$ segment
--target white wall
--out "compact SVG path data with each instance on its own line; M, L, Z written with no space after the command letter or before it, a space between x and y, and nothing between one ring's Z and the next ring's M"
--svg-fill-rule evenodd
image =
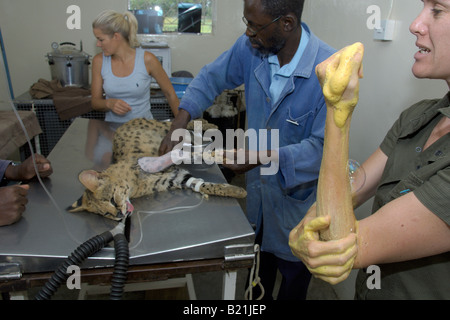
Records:
M417 49L415 45L416 37L409 32L409 26L423 7L422 1L417 0L306 0L306 4L303 19L311 28L313 32L323 40L337 49L353 43L359 41L365 45L364 68L364 77L361 81L359 104L353 115L351 131L351 147L350 156L356 160L362 162L375 150L401 111L420 99L442 97L448 89L444 81L428 80L418 80L412 75L411 68L414 60L413 56ZM367 8L372 5L378 5L381 9L381 16L384 20L389 13L391 1L393 1L393 6L391 18L397 21L394 40L387 42L373 40L373 31L367 28L367 20L371 15L366 13Z
M409 26L423 8L423 3L419 0L306 0L303 19L317 36L332 46L338 49L358 41L362 42L365 46L365 54L363 63L364 77L361 81L359 103L354 112L351 126L350 147L350 157L362 163L379 145L387 132L397 118L401 111L418 101L427 98L440 98L449 90L444 81L416 79L411 72L414 53L418 50L415 46L416 37L409 32ZM396 21L394 41L383 41L373 40L373 30L368 29L367 22L373 13L367 13L368 6L377 5L381 10L381 18L386 19L390 13L390 18ZM369 214L370 209L370 203L357 210L361 216Z
M79 0L75 1L71 0L0 0L0 20L15 97L20 95L28 90L30 86L40 78L51 80L49 66L47 61L46 54L51 51L51 43L69 41L79 45L81 39L85 51L90 54L94 54L95 40L91 30L91 24L96 15L106 7L122 11L126 10L126 0L105 0L99 1ZM69 16L66 12L68 5L77 4L81 10L81 30L69 30L65 24Z

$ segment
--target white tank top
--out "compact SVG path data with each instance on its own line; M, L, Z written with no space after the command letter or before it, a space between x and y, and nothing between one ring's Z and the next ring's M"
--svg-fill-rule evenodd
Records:
M131 106L132 110L124 115L118 115L110 111L107 112L105 118L106 121L123 123L135 118L142 118L153 119L150 102L150 91L151 77L147 72L144 60L144 50L140 48L136 48L135 64L133 72L129 75L125 77L117 77L113 74L111 66L111 57L103 55L103 60L101 73L103 80L103 88L106 95L106 99L120 99L125 101Z

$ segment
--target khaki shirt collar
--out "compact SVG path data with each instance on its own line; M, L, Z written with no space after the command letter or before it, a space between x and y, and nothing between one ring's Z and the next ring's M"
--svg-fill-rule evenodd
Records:
M437 110L441 113L447 117L449 117L450 119L450 101L449 103L450 97L450 92L440 101L440 103L447 104L446 106L439 109Z
M441 113L446 116L450 118L450 91L444 97L426 110L409 121L409 125L407 125L401 134L399 138L403 138L417 131L425 125L439 113Z

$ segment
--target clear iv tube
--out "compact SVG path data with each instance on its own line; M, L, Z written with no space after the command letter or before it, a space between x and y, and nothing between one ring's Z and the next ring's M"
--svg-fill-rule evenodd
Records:
M28 146L29 146L31 154L33 164L37 179L45 192L51 201L63 221L67 233L74 242L78 244L82 244L82 241L77 240L75 236L71 233L70 228L68 228L66 220L63 215L63 210L59 206L54 198L50 193L43 182L41 177L40 177L36 162L36 158L34 154L33 149L30 138L21 118L12 101L10 101L11 107L17 118L26 138Z
M54 198L45 186L41 178L36 164L36 160L30 138L17 110L14 105L14 103L10 100L11 107L14 112L25 135L28 145L30 149L34 167L37 179L59 214L64 223L65 228L67 233L74 242L80 244L84 241L77 240L75 236L71 232L63 213L64 212L60 207ZM142 242L143 236L142 224L145 219L150 216L154 214L166 213L166 214L182 210L189 210L200 206L203 201L204 197L202 197L200 201L196 204L191 206L182 206L152 211L138 211L138 220L140 237L136 244L129 249L134 249ZM141 214L148 214L141 220Z

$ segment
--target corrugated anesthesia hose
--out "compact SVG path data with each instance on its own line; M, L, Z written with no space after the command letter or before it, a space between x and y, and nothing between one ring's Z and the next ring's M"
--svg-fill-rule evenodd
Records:
M110 242L113 240L113 234L109 231L107 231L88 240L77 248L61 265L55 272L50 279L38 293L35 298L37 300L47 300L51 299L51 296L56 292L60 285L66 281L68 277L67 270L69 266L75 265L79 266L83 261L103 248Z
M124 233L126 220L132 213L134 208L128 198L127 207L127 212L124 219L113 229L96 236L81 244L58 268L49 280L38 293L35 298L37 300L47 300L56 292L60 285L68 279L69 275L67 271L70 266L80 266L86 259L99 251L114 239L116 255L110 298L113 299L120 299L122 295L124 285L126 280L129 261L129 252L128 241ZM59 213L63 212L45 186L40 177L33 152L30 153L32 157L37 179ZM30 138L26 129L12 101L13 95L11 90L11 96L9 102L22 128L31 151L33 150ZM71 235L70 230L66 225L67 234ZM3 53L3 41L1 48ZM0 29L0 40L2 40L1 35ZM79 242L72 237L74 241ZM66 223L65 219L62 220Z
M110 300L119 300L122 298L123 290L126 281L129 262L129 249L128 242L125 235L122 232L114 236L115 260L113 276L112 277L111 283Z
M96 236L88 240L77 248L61 265L38 293L35 298L37 300L49 300L59 287L63 283L68 279L69 275L67 272L69 266L80 266L86 259L99 251L109 243L114 240L115 252L115 262L111 288L110 299L115 300L120 300L122 296L125 283L127 277L127 273L129 262L129 252L128 241L124 233L125 225L125 220L113 229Z

